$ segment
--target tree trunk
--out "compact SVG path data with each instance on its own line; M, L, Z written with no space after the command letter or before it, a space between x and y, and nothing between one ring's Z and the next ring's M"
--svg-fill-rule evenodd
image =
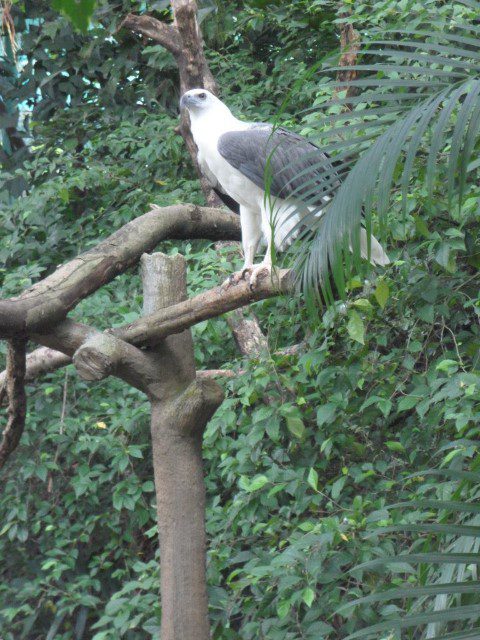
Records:
M208 640L210 636L206 579L205 491L203 474L202 437L206 424L223 400L223 390L212 380L196 380L195 375L193 347L190 330L180 334L169 336L154 350L158 355L162 371L151 396L152 406L151 420L152 448L156 493L161 565L161 595L162 611L161 640ZM142 275L144 291L144 313L149 313L186 299L185 262L182 256L167 257L161 253L142 257Z

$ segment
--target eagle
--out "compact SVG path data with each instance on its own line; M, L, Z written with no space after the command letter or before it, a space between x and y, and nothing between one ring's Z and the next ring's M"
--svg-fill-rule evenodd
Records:
M245 278L254 289L260 274L272 271L273 247L281 252L289 245L301 227L302 220L308 213L320 217L330 199L328 193L341 184L330 157L309 140L282 127L275 127L271 124L246 122L235 117L222 101L206 89L196 88L183 93L179 108L188 110L192 135L198 150L198 161L200 169L222 200L240 215L244 264L242 270L228 279L226 284L233 284ZM361 255L376 265L387 265L390 261L380 243L371 235L369 254L366 230L362 228L360 240ZM266 244L266 252L261 263L255 265L254 260L260 243Z

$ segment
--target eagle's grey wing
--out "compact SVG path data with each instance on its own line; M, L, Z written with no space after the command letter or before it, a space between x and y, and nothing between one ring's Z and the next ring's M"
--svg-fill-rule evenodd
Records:
M326 202L324 194L330 185L336 187L340 184L330 158L315 145L301 136L282 128L273 129L270 124L257 124L245 130L228 132L220 136L217 145L218 152L226 161L261 188L265 189L266 178L270 181L270 191L273 196L285 199L292 197L302 200L308 198L309 204L320 206Z

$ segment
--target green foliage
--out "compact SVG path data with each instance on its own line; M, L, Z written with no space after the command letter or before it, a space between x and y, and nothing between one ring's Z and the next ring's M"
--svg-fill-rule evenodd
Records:
M93 0L52 0L52 7L58 11L65 13L71 20L74 25L83 32L86 32L88 28L90 19L92 17L96 2Z
M210 612L215 640L338 640L383 623L374 638L400 638L396 618L406 622L402 637L472 637L476 609L462 622L458 607L478 607L476 566L464 556L461 564L415 563L411 556L447 558L453 553L478 553L478 446L480 407L480 334L478 184L466 182L460 209L448 207L448 181L434 173L432 193L423 179L427 170L427 137L413 166L420 181L411 180L405 205L400 185L394 188L388 215L390 266L380 277L356 275L346 280L346 299L329 307L307 332L309 316L302 302L287 299L258 302L254 310L269 340L269 351L256 361L243 361L238 355L224 319L202 323L194 328L197 368L226 368L237 373L225 383L228 397L207 428L204 451L208 501ZM115 380L86 385L70 367L28 386L28 423L21 445L3 472L0 500L0 626L3 640L118 640L143 640L159 636L158 563L147 406L142 395ZM93 245L153 203L203 201L180 139L176 134L177 75L171 58L158 46L141 47L137 39L116 30L123 13L142 10L142 3L110 3L100 2L88 33L80 34L46 2L28 4L28 19L15 8L25 65L18 80L32 114L27 120L30 155L5 164L0 175L0 276L3 296L14 295L77 253ZM272 120L283 105L282 122L307 134L326 134L311 103L324 107L331 101L335 83L323 73L306 75L308 68L336 50L334 6L324 2L258 2L205 4L202 24L210 62L226 100L246 117ZM412 29L466 19L469 11L461 3L387 1L354 3L353 19L363 34L409 20ZM72 316L101 328L132 321L141 311L141 290L137 273L129 272L81 303ZM187 255L189 291L198 293L223 280L234 267L229 256L205 242L165 243L160 250ZM20 177L29 188L12 202L5 187ZM281 347L302 343L296 355L285 355ZM453 616L447 625L431 616L435 608L444 619ZM326 107L333 116L342 108L338 103ZM164 3L152 3L160 16ZM421 624L407 617L425 615Z
M313 209L308 220L303 221L314 236L309 252L300 252L297 264L304 290L309 291L321 289L324 298L331 300L332 294L325 280L329 269L339 292L344 293L344 272L351 274L360 270L360 224L372 231L372 212L376 212L381 233L384 238L391 223L391 205L394 200L400 198L400 219L405 220L410 212L409 195L414 183L427 185L427 212L438 214L438 199L445 200L452 217L465 225L478 218L478 207L473 210L464 210L465 195L478 184L478 164L475 160L480 126L480 97L478 31L476 20L480 2L461 2L451 4L449 12L431 26L430 19L431 7L421 9L416 25L384 28L363 44L359 63L349 67L328 67L327 72L354 71L358 76L348 84L352 94L346 94L343 79L328 83L333 99L323 98L310 110L309 123L324 150L334 155L338 175L343 179L339 189L327 171L322 180L303 178L299 192L310 192ZM314 206L319 187L333 199L320 219Z

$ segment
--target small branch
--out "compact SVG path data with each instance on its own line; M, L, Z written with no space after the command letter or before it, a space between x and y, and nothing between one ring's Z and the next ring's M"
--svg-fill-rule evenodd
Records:
M305 341L300 343L296 344L278 349L275 353L277 355L288 356L297 355L301 352L306 349L306 345Z
M29 382L44 374L53 372L71 363L71 358L63 353L46 347L41 347L27 355L26 360L25 382ZM0 389L6 389L6 382L7 378L6 371L0 372ZM0 406L6 405L0 391Z
M220 377L232 378L244 372L240 371L236 372L235 371L224 369L214 369L212 370L198 370L196 373L197 380L201 379L202 380L209 379L222 378Z
M6 386L8 401L8 413L7 424L4 430L2 441L0 445L0 468L2 468L11 454L18 445L25 426L26 408L26 399L24 383L25 373L26 347L26 340L23 338L16 338L9 341L7 357L7 363L6 376L7 382Z
M52 274L15 298L0 301L0 338L7 338L19 333L38 332L58 323L81 300L89 295L137 262L143 253L153 250L160 241L167 239L192 239L196 238L223 239L240 239L240 222L238 216L220 209L200 207L193 205L175 205L163 208L153 205L149 212L130 222L92 249L59 268Z

